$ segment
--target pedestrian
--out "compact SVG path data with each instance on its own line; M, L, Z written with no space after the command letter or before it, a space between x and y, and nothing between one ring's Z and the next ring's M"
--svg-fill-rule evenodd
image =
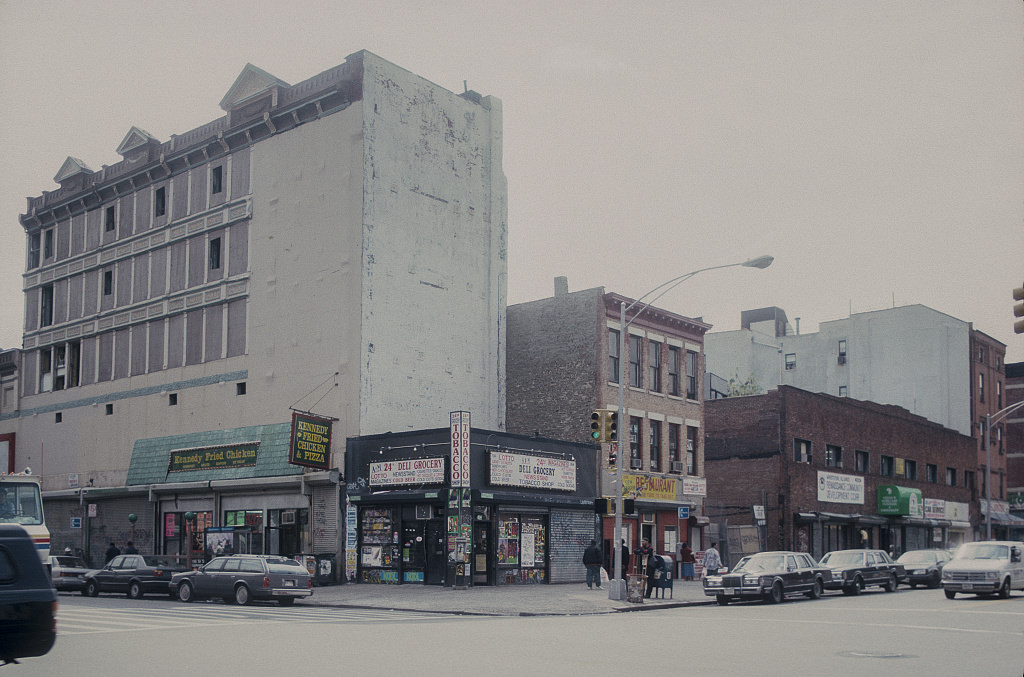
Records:
M717 549L717 542L712 542L711 546L705 553L704 565L706 575L715 575L722 566L722 561L719 553Z
M593 584L596 583L596 588L601 589L601 578L600 571L603 560L603 556L600 548L597 544L596 540L591 539L590 544L586 549L583 555L583 563L586 567L586 581L589 589L593 589Z
M650 578L653 574L653 570L651 566L653 562L654 551L648 538L643 538L641 542L641 546L634 551L636 562L635 572L648 580L645 592L645 597L650 597L652 589Z
M681 549L682 576L685 580L692 581L694 577L695 561L693 550L689 547L687 542L683 542Z
M8 494L6 489L0 489L0 517L13 517L15 514L15 507L14 503L8 500Z
M859 533L861 541L861 548L867 549L869 545L869 539L868 532L864 529L860 529Z
M630 560L630 551L626 543L625 539L621 539L621 547L622 551L621 558L621 579L626 581L628 572Z
M105 562L109 563L113 558L121 554L120 549L116 547L115 543L111 542L105 554Z
M138 554L139 552L137 548L134 545L132 541L128 541L126 545L125 554Z

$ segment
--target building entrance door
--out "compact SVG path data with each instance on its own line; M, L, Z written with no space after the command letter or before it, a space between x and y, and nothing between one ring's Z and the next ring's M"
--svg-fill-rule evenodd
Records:
M445 535L445 522L441 520L429 520L426 526L426 542L424 583L430 585L440 585L444 584L447 557Z

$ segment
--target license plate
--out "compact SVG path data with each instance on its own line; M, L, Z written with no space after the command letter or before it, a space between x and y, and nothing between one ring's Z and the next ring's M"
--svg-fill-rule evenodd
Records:
M726 595L731 595L735 594L735 589L733 588L723 588L723 594Z
M284 582L284 586L287 587L295 587L295 580L293 579L286 579Z
M962 589L965 590L971 590L974 586L970 583L963 583L962 585Z

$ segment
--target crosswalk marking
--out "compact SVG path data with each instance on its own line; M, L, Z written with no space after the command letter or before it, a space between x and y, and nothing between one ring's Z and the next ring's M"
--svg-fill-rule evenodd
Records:
M289 608L259 607L241 607L212 604L183 605L161 609L120 609L61 606L58 611L57 629L59 635L78 635L168 629L179 627L213 626L255 622L306 623L332 623L415 622L446 620L460 620L460 616L388 610L293 606Z

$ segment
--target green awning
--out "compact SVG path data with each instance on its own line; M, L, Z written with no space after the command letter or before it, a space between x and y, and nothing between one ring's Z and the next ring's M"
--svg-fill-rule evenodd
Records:
M893 485L880 485L878 489L877 506L879 515L909 516L914 517L923 517L923 498L921 490Z

